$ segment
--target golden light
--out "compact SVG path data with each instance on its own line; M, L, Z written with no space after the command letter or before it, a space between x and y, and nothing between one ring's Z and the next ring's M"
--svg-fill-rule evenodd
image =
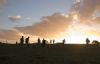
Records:
M76 14L74 15L73 16L73 20L79 20L78 17L78 15Z
M98 36L100 36L100 32L97 31L99 30L94 30L96 29L92 26L89 26L85 24L81 23L77 13L72 13L73 17L72 15L73 22L70 24L69 29L66 30L66 32L62 32L63 35L64 33L64 36L60 36L62 37L56 39L57 42L62 42L63 39L66 39L66 44L86 44L86 40L85 42L86 38L89 38L91 43L93 40L97 40L100 41L100 37Z
M91 43L93 40L96 40L100 41L99 39L100 39L99 35L100 36L99 32L98 32L92 27L88 26L84 24L78 23L72 23L74 24L70 25L69 30L66 31L65 36L64 36L60 38L55 40L59 42L60 41L61 42L65 37L66 41L66 44L85 44L86 43L85 40L87 38L91 39L90 40Z
M73 20L74 21L70 24L69 28L67 28L65 32L61 32L59 35L59 37L56 37L55 40L57 42L62 42L63 39L66 39L66 44L85 44L85 42L86 44L85 39L88 38L92 41L91 42L94 40L96 40L100 41L99 39L100 39L99 35L100 37L100 31L99 33L96 29L95 31L95 28L92 27L85 24L81 23L78 17L78 14L73 14L72 18ZM34 36L34 37L30 35L29 36L31 36L32 39L30 39L33 43L35 41L36 43L36 41L38 37L39 36ZM67 15L61 14L63 15L67 17L69 16ZM20 33L20 35L24 35L25 34ZM49 41L51 39L47 38L49 39L45 38ZM52 40L54 39L53 37ZM41 39L43 39L42 37ZM58 34L57 33L57 35L58 35ZM29 35L26 35L27 36ZM34 38L35 38L35 39L34 40Z

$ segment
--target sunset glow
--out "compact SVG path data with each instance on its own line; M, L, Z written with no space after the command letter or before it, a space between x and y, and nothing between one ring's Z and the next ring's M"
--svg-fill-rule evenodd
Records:
M100 41L99 39L100 39L99 35L100 37L100 34L93 26L91 27L85 24L80 23L81 20L79 19L77 14L74 14L73 17L73 22L70 26L68 31L66 31L68 32L64 34L67 35L61 38L62 39L57 39L57 41L60 41L65 38L66 40L67 45L68 44L72 43L70 44L76 44L77 41L77 44L86 44L85 39L88 38L91 40L91 44L93 40L95 40Z
M83 44L85 43L85 39L88 38L92 41L91 42L94 40L100 41L100 5L100 0L0 0L0 41L4 42L7 41L10 43L14 43L17 41L19 42L21 37L24 36L24 39L28 37L29 35L30 39L30 43L38 42L37 41L37 39L39 38L42 40L44 37L49 42L50 40L54 40L61 43L63 39L66 39L66 44Z
M76 14L74 15L73 16L73 20L79 20L78 15Z
M66 44L77 44L75 43L80 44L85 44L85 42L86 44L85 39L88 38L92 41L91 42L94 40L96 40L100 41L99 39L100 39L99 35L100 37L100 34L97 32L93 30L96 30L92 28L87 26L87 27L81 24L79 25L80 24L73 26L73 29L72 26L71 26L69 31L64 35L67 35L61 38L60 38L56 40L61 42L63 38L64 39L65 37L66 41ZM84 29L84 27L85 27L85 28Z

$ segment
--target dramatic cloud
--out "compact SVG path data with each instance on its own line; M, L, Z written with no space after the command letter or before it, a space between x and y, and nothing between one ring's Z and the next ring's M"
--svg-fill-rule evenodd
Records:
M7 2L7 0L0 0L0 7L4 6Z
M20 36L19 33L13 30L0 29L0 39L9 40L17 40L19 37Z
M67 15L65 15L60 13L56 13L50 16L46 16L42 18L41 22L34 24L30 26L22 27L16 27L14 28L25 34L29 34L42 37L50 37L48 38L53 37L59 36L61 33L65 32L71 22L71 18Z
M78 12L79 15L81 20L84 21L90 19L91 19L92 15L96 12L95 11L99 10L98 11L100 14L100 0L80 0L80 3L79 1L77 2L76 3L74 7L75 11Z
M13 22L17 21L21 19L21 16L19 15L15 16L9 16L8 18Z

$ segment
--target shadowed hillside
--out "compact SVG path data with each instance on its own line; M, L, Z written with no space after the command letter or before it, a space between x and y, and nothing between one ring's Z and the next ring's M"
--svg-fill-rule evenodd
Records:
M72 45L68 44L64 45L60 44L48 45L43 46L41 45L34 45L36 44L32 45L32 44L28 46L24 45L22 46L18 45L4 44L0 44L0 64L100 64L100 45L87 45L89 46L85 45L81 44L82 45L74 45L74 44Z

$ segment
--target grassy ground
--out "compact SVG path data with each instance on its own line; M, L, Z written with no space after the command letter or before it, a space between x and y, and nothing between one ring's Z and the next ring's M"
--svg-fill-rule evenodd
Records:
M71 44L63 45L57 45L59 44L51 45L47 45L44 47L45 46L29 45L30 46L23 45L25 46L13 45L1 44L0 47L0 64L100 64L100 45L88 45L90 46L82 45L69 45Z

